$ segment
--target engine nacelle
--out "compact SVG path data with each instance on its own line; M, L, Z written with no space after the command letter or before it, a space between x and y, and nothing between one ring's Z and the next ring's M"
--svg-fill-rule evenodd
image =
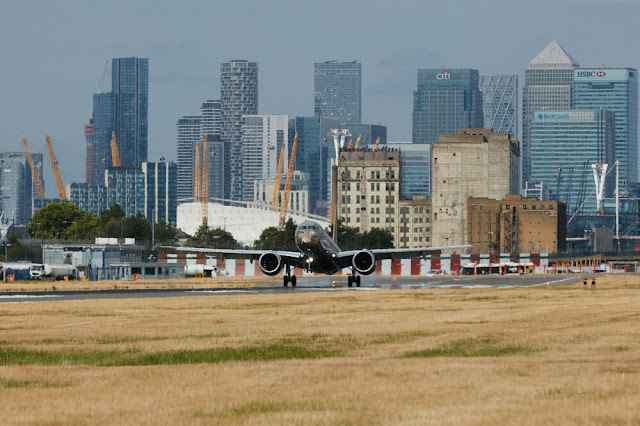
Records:
M282 268L282 264L281 257L277 253L273 252L268 252L261 255L258 262L259 266L261 270L264 274L269 276L273 276L278 274Z
M359 274L364 275L368 275L374 272L376 268L376 264L375 255L371 251L367 250L361 250L354 255L352 259L352 264L354 268Z

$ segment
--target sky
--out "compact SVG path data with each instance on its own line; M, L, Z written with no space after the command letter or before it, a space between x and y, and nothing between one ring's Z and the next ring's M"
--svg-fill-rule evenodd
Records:
M482 74L520 74L520 89L524 82L524 70L528 63L554 39L582 66L640 67L639 31L640 0L541 0L524 2L503 0L395 1L214 0L154 1L120 0L98 1L56 1L6 0L0 8L0 151L24 151L22 137L27 137L32 152L45 152L45 183L48 198L56 195L55 183L46 152L45 134L50 134L64 184L85 181L85 149L84 126L92 115L92 94L99 90L110 91L111 63L100 88L105 65L112 57L149 57L149 161L176 160L176 121L181 116L199 114L200 101L220 98L220 63L233 59L245 59L259 63L259 114L313 115L313 63L330 60L349 61L357 60L362 63L362 122L388 126L388 141L411 141L412 108L418 68L478 68Z

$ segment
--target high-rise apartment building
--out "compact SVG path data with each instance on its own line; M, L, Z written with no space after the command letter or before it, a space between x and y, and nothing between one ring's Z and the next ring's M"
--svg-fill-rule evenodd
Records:
M112 165L112 159L110 143L114 129L114 113L113 94L109 92L107 93L98 93L93 95L93 116L92 120L94 128L92 151L92 178L91 182L97 184L104 184L105 178L105 170Z
M194 153L195 143L201 139L202 120L202 116L186 116L178 119L176 127L177 137L177 196L179 202L190 202L190 198L194 196Z
M93 156L95 133L95 129L93 123L93 119L90 119L89 124L85 125L86 154L85 163L85 182L89 184L94 184L93 166L94 162L93 160Z
M288 141L290 153L296 132L298 135L295 168L309 175L309 209L311 213L318 214L326 213L328 207L329 193L329 183L331 176L331 168L332 160L335 161L335 151L332 142L327 142L327 136L332 129L340 127L338 120L321 117L297 117L289 121L289 134Z
M579 64L554 40L529 63L525 71L525 83L523 89L522 154L522 188L531 178L531 135L532 115L533 111L544 110L563 110L572 108L572 101L574 74L574 69L579 68Z
M362 65L356 61L347 62L328 61L314 64L314 116L337 119L341 123L361 123L362 83Z
M241 200L243 195L242 180L243 169L242 154L242 115L258 115L258 63L244 60L233 60L221 64L221 96L220 100L221 116L221 123L220 132L221 138L225 145L225 177L224 181L225 187L225 198L235 200Z
M117 141L121 163L123 167L140 167L142 163L147 161L148 153L148 101L149 77L148 58L132 58L116 58L112 60L112 88L114 112L114 129Z
M442 135L437 143L432 144L432 240L434 246L460 245L467 243L467 198L472 197L484 197L501 201L507 194L515 194L519 192L519 175L520 153L518 142L510 139L508 133L495 133L488 129L460 129L456 135Z
M34 195L37 197L37 193L33 187L33 182L31 170L25 153L17 152L5 152L0 154L0 208L4 213L4 218L13 219L15 225L25 225L30 219L32 215L32 202ZM42 162L42 154L32 154L35 163L37 156L40 164L40 177L42 174L41 166Z
M629 68L582 68L574 70L573 103L573 109L604 109L615 113L615 159L620 162L620 189L624 191L629 189L629 185L638 181L638 87L637 70Z
M532 112L531 127L531 179L546 182L554 199L566 202L567 214L571 215L582 202L586 200L582 213L587 214L595 213L596 209L595 197L585 197L589 193L579 183L584 179L588 179L589 185L593 187L593 172L590 166L597 163L608 163L611 167L615 160L615 125L612 112L604 110L541 110ZM610 196L615 184L615 171L607 179L605 196Z
M220 100L208 100L201 103L201 140L205 132L210 136L215 135L220 135L221 131L221 107Z
M480 80L479 87L483 96L483 104L484 128L491 129L497 133L509 133L511 139L517 139L518 125L518 74L509 74L507 75L480 75Z
M145 215L145 194L144 177L141 168L111 167L107 169L105 178L107 190L108 205L117 204L121 206L127 216L134 216L138 214Z
M264 180L275 179L276 175L281 148L285 144L285 158L288 159L288 115L245 115L243 119L242 133L243 183L243 201L251 201L255 199L254 189L256 180ZM282 171L286 171L285 165Z
M483 99L479 87L479 71L472 69L439 69L418 69L417 89L414 93L413 120L413 143L430 144L438 141L439 136L454 134L461 128L483 128Z
M177 218L177 165L173 162L164 162L156 163L146 162L142 164L142 170L144 182L144 206L145 216L153 223L164 221L172 226L176 226Z

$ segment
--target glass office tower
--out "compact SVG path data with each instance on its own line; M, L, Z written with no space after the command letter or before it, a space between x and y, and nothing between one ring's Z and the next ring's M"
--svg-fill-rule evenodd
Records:
M201 129L201 140L205 132L210 136L213 135L220 135L221 130L221 106L219 100L208 100L201 103L201 116L202 120Z
M413 143L423 144L437 142L440 135L455 135L458 129L477 128L483 128L483 99L479 87L479 71L472 69L418 69L417 89L414 93L413 122Z
M142 164L142 172L144 176L144 207L145 215L151 223L156 223L164 221L176 227L177 213L177 165L173 162L164 162L154 163L148 162Z
M386 145L390 148L399 150L400 156L401 199L406 200L410 200L415 195L430 195L431 148L431 144L413 144L409 142L403 143L393 142Z
M114 125L120 160L123 167L141 167L142 163L147 161L148 151L148 103L149 77L148 58L132 58L116 58L112 60L112 82Z
M572 215L580 204L587 199L582 214L593 214L596 210L595 196L586 197L594 187L592 165L598 163L607 163L611 165L615 160L615 141L614 114L605 110L568 110L541 110L532 112L531 125L531 180L544 181L549 187L554 199L565 202L567 206L567 214ZM605 196L610 196L614 186L614 174L610 174L606 186Z
M201 139L202 116L186 116L178 119L176 127L177 137L177 194L179 202L189 202L194 195L194 153L195 143Z
M533 111L547 109L551 110L572 108L572 96L574 69L580 66L556 41L553 41L529 63L525 71L525 84L523 88L523 130L521 147L522 169L522 188L531 178L531 163L532 159L530 134L532 123L531 119Z
M573 109L605 109L615 113L615 157L620 163L620 183L621 191L628 190L629 185L638 181L638 91L637 70L628 68L614 69L610 68L588 69L574 69Z
M508 75L481 75L479 86L483 96L483 102L484 128L492 129L496 133L509 133L510 139L517 140L518 124L517 114L518 108L518 74L510 74Z
M329 61L314 64L314 116L337 119L341 123L361 123L362 81L362 65L356 61L346 62Z
M105 170L113 164L110 144L114 127L114 113L113 94L109 92L107 93L98 93L93 95L93 118L92 118L94 129L92 151L92 178L91 183L105 185Z

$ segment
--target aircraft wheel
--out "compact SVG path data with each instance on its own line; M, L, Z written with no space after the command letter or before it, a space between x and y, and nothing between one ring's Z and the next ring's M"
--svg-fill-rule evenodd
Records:
M356 285L358 287L360 287L361 282L361 278L362 277L359 276L355 277Z
M352 280L352 276L348 276L348 287L352 287L353 282Z
M284 275L283 279L283 283L285 287L288 286L289 278L287 275Z
M294 288L296 285L296 276L294 275L295 276L291 276L290 282L291 280L291 284Z

